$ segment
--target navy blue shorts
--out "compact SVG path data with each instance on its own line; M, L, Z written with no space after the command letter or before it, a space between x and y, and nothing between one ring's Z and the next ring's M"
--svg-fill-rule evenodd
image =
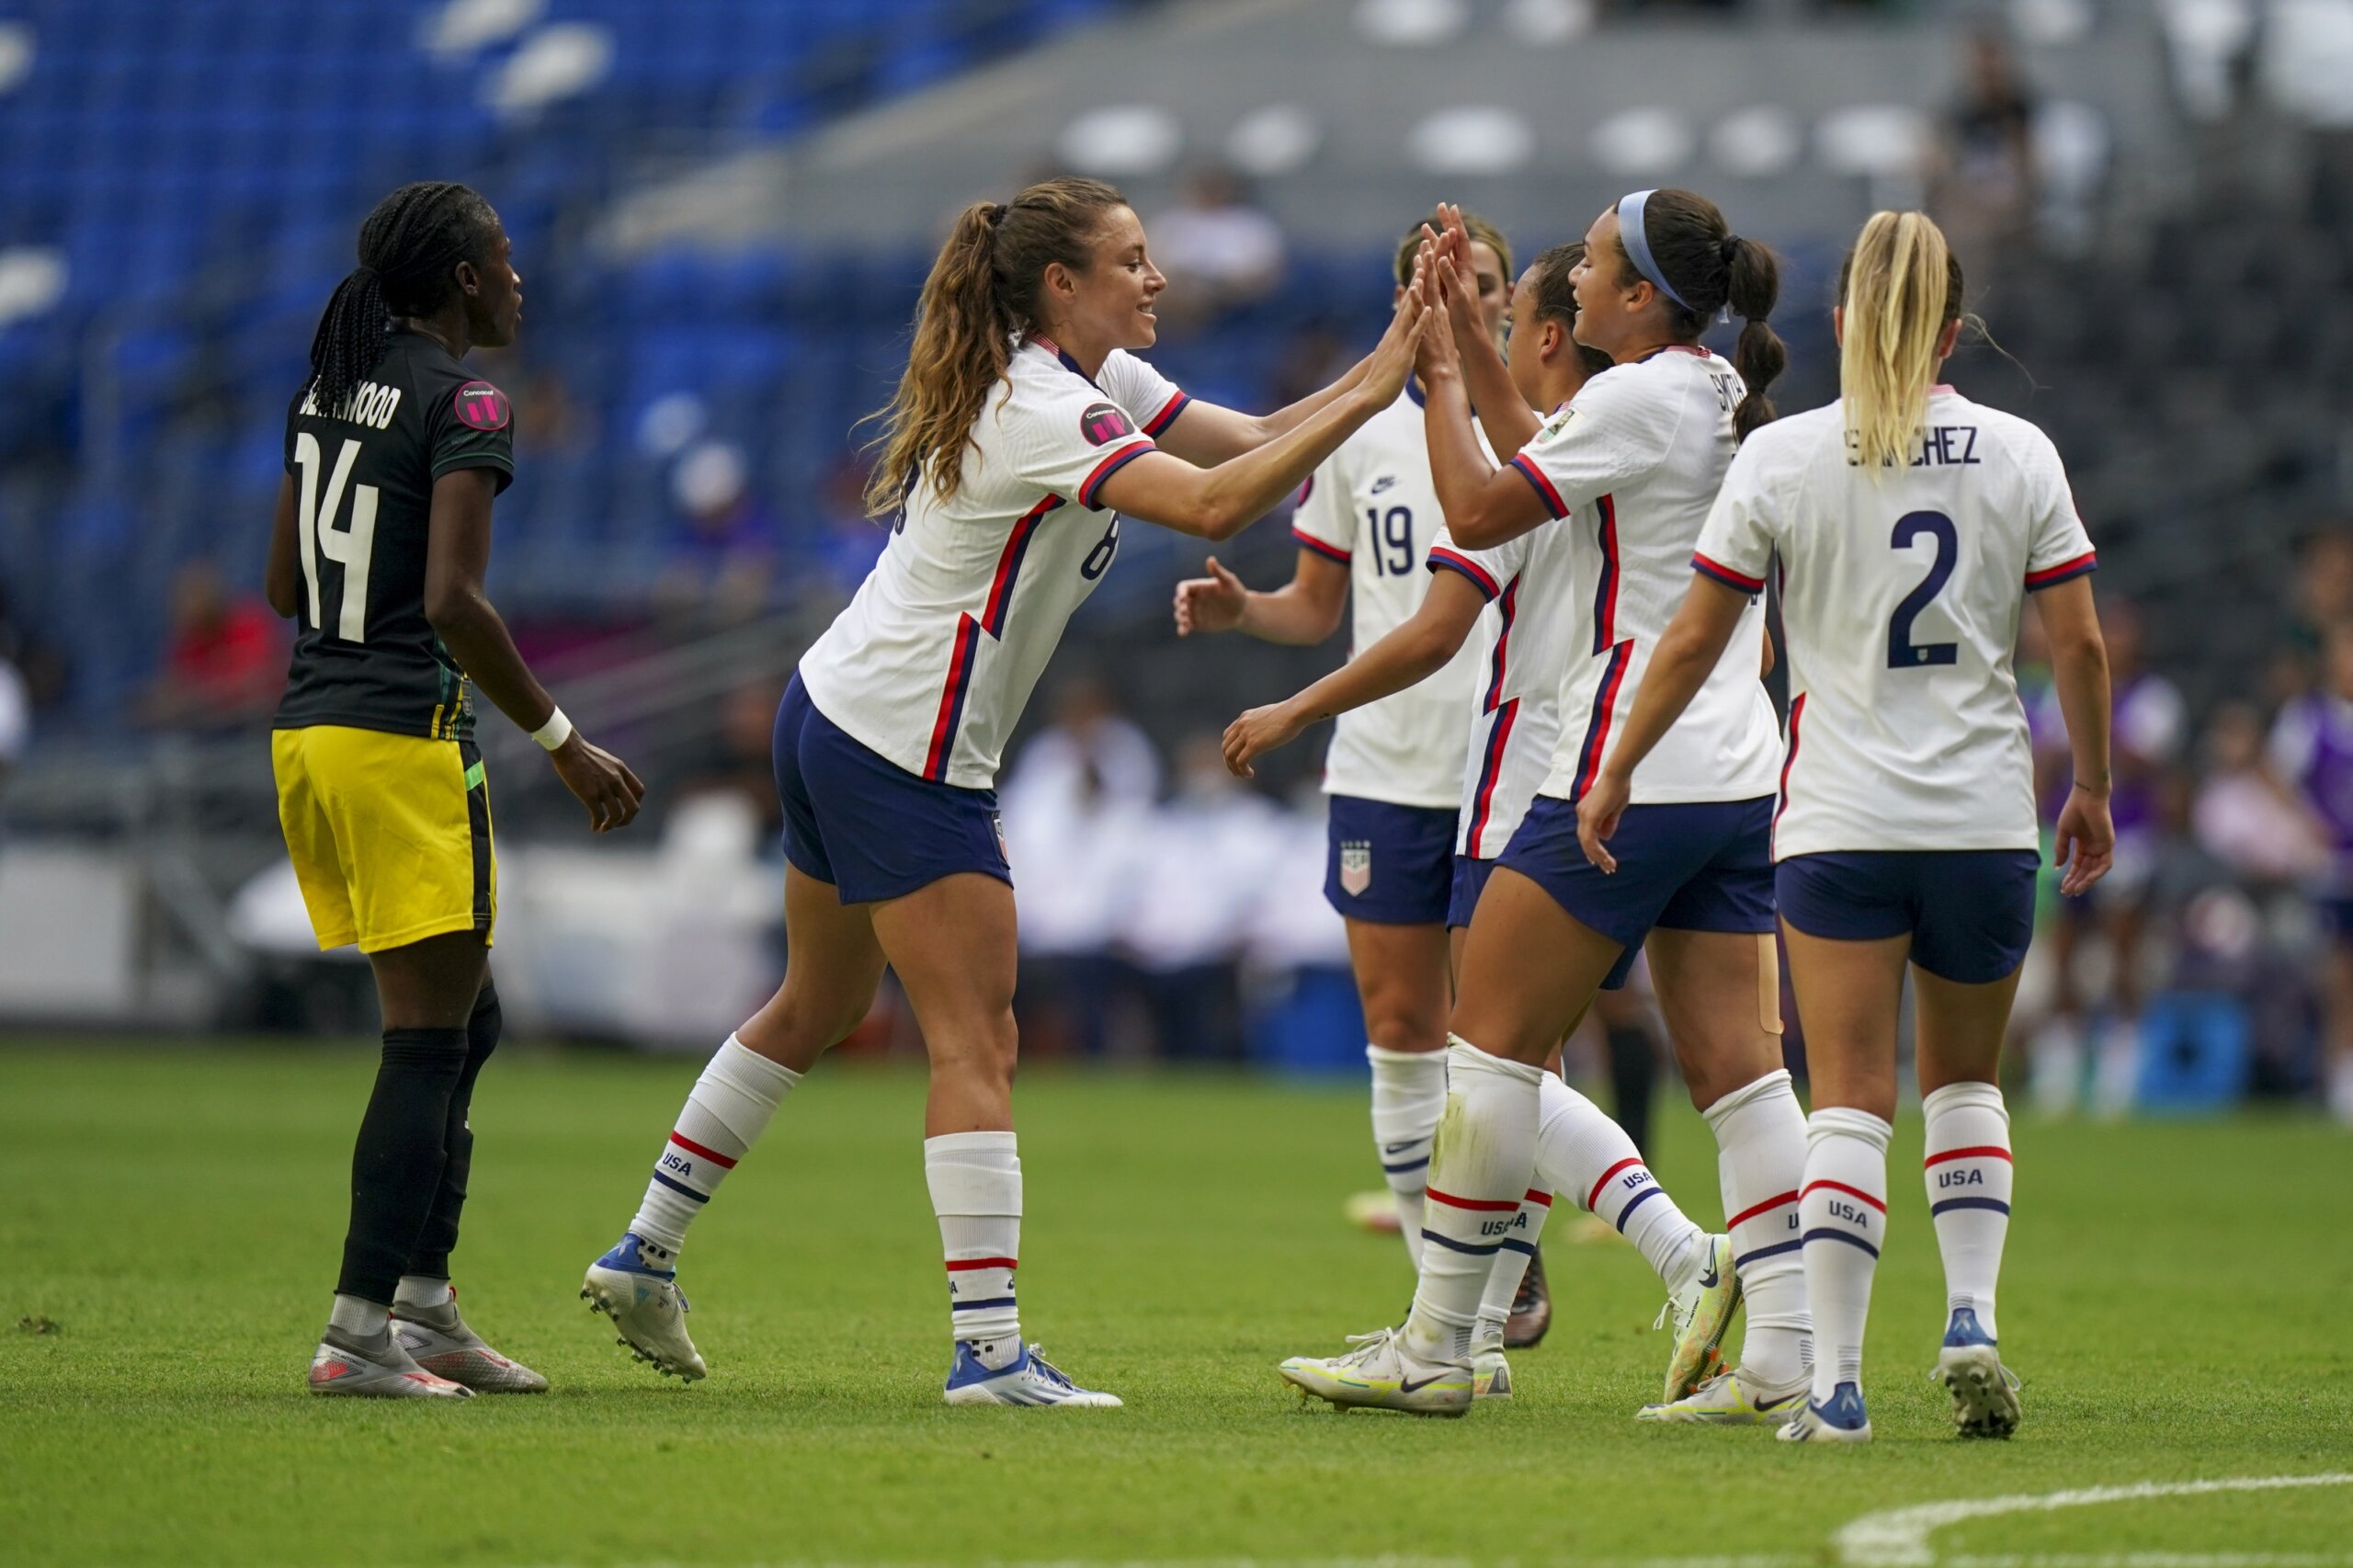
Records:
M1326 900L1345 918L1383 924L1440 924L1448 918L1458 812L1454 809L1412 807L1336 794L1328 796Z
M1618 863L1617 873L1607 876L1588 862L1578 841L1576 809L1565 799L1539 795L1498 862L1535 881L1576 920L1626 949L1604 983L1606 990L1623 987L1649 931L1655 927L1731 933L1768 933L1775 929L1774 874L1770 846L1772 796L1742 801L1629 805L1608 846Z
M1448 927L1468 927L1479 899L1497 862L1495 858L1481 859L1459 855L1455 858L1452 888L1446 921Z
M796 671L779 709L772 742L774 771L784 814L784 846L789 861L807 875L835 886L843 904L861 903L901 897L950 874L972 870L1012 882L999 829L995 790L953 787L908 772L852 738L814 708Z
M1827 852L1790 857L1779 865L1776 881L1780 913L1793 929L1813 937L1869 942L1909 934L1911 961L1931 973L1956 983L1985 984L2006 977L2021 965L2032 936L2039 851L2002 850Z

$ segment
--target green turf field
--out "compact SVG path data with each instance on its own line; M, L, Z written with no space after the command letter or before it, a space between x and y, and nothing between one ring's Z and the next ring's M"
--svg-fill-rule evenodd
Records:
M477 1096L474 1192L458 1274L472 1323L555 1381L553 1394L422 1407L313 1400L301 1381L335 1273L348 1146L373 1066L367 1051L121 1051L80 1045L0 1056L0 1562L425 1563L1756 1559L2015 1568L2302 1568L2353 1562L2353 1484L2154 1496L1950 1522L1932 1533L1867 1517L1906 1506L2114 1486L2353 1472L2353 1142L2311 1120L2018 1129L2018 1206L2000 1312L2006 1353L2026 1380L2027 1425L2010 1444L1958 1444L1927 1381L1943 1296L1917 1172L1918 1121L1898 1129L1889 1253L1879 1277L1868 1378L1879 1442L1866 1450L1791 1449L1761 1432L1637 1428L1628 1415L1657 1384L1656 1290L1636 1255L1618 1241L1549 1248L1560 1313L1550 1341L1516 1361L1519 1398L1457 1423L1302 1407L1272 1373L1277 1359L1395 1319L1411 1288L1399 1244L1343 1229L1338 1204L1370 1172L1359 1092L1217 1078L1037 1075L1020 1090L1029 1208L1021 1282L1025 1328L1079 1377L1126 1397L1123 1412L949 1411L939 1403L947 1310L918 1155L920 1079L851 1068L813 1077L696 1230L684 1271L711 1379L685 1390L629 1361L574 1295L581 1269L618 1232L697 1064L503 1055ZM1688 1113L1668 1122L1656 1168L1694 1215L1719 1221L1711 1144Z

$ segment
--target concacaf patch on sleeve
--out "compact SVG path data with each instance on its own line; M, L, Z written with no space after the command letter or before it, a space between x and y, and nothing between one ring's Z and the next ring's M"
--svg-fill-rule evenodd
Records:
M1080 424L1082 433L1091 445L1098 447L1135 433L1134 426L1124 410L1108 401L1089 404L1082 413Z
M485 432L502 429L507 426L511 417L511 407L506 395L490 382L477 380L470 381L459 388L454 397L453 409L460 421L471 428Z

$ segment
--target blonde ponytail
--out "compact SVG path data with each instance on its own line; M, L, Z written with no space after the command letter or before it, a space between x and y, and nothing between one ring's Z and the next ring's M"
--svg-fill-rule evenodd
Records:
M1066 176L1032 185L1008 203L976 202L961 212L922 289L907 366L891 403L868 418L881 420L880 456L863 494L869 516L881 517L897 511L919 482L945 500L961 487L964 454L990 389L1004 377L1018 334L1032 329L1044 267L1054 262L1083 274L1091 263L1091 246L1108 211L1127 204L1117 190L1097 181Z
M1841 396L1850 457L1876 482L1887 469L1904 466L1926 421L1927 403L1938 365L1938 348L1946 329L1961 315L1962 282L1960 266L1937 225L1923 213L1881 211L1869 219L1842 271Z

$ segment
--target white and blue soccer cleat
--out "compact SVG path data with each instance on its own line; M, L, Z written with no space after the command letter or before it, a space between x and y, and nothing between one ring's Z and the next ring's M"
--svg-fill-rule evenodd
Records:
M1778 1435L1782 1441L1857 1444L1871 1441L1871 1429L1858 1384L1843 1381L1836 1386L1831 1399L1825 1403L1805 1400Z
M1642 1407L1635 1419L1656 1422L1720 1425L1780 1424L1788 1421L1810 1390L1810 1379L1804 1376L1784 1388L1768 1388L1750 1381L1742 1368L1717 1372L1683 1399Z
M1368 1407L1393 1409L1418 1415L1458 1417L1467 1413L1474 1398L1474 1377L1471 1367L1418 1361L1408 1354L1397 1332L1385 1328L1371 1334L1347 1336L1355 1349L1336 1358L1292 1357L1279 1364L1279 1375L1303 1392L1345 1408Z
M1513 1397L1511 1376L1505 1350L1498 1346L1474 1352L1472 1370L1473 1401L1507 1400Z
M684 1318L690 1306L675 1281L674 1256L631 1232L587 1268L580 1293L594 1311L609 1316L620 1334L619 1344L661 1372L691 1381L705 1378L707 1369L686 1330Z
M2015 1433L2022 1415L2018 1379L2001 1363L1995 1342L1985 1335L1972 1308L1962 1307L1952 1310L1937 1366L1929 1377L1947 1390L1952 1399L1954 1426L1961 1436L2007 1438Z
M1120 1408L1123 1402L1110 1393L1081 1388L1044 1358L1040 1346L1023 1345L1015 1359L1002 1368L991 1369L982 1362L973 1344L959 1341L944 1393L945 1403L954 1405L1054 1406Z
M1655 1330L1672 1326L1676 1338L1663 1385L1663 1404L1672 1405L1688 1396L1711 1373L1719 1360L1719 1348L1743 1296L1728 1235L1707 1236L1707 1254L1698 1277L1670 1299L1653 1325Z

